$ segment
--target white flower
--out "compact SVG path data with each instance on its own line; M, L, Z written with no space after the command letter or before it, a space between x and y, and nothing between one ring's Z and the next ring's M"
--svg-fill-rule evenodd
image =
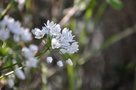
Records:
M62 31L61 37L61 41L64 42L73 42L74 41L73 38L75 36L72 36L72 31L71 31L66 28L65 27Z
M22 51L25 57L25 58L29 58L34 57L34 53L28 48L24 47L23 49L22 47Z
M36 53L38 51L38 47L36 45L32 44L29 46L29 47L31 51Z
M15 42L19 42L20 40L20 39L19 35L16 35L16 33L13 37L13 38Z
M22 40L22 41L26 42L32 40L32 36L30 32L29 33L29 29L28 29L21 27L21 23L19 21L15 21L13 18L6 15L2 21L0 21L0 39L3 40L7 40L9 38L10 34L10 31L13 35L13 38L15 42L18 42Z
M67 50L62 48L61 50L60 48L61 53L65 54L66 52L67 54Z
M73 63L71 59L69 59L65 62L71 66L73 65Z
M13 24L15 21L15 20L7 15L3 17L5 18L1 21L4 23L5 23L5 25L9 26L9 24Z
M49 34L49 28L48 28L44 26L43 28L42 26L42 32L46 34Z
M7 40L10 36L10 32L8 30L0 29L0 40Z
M6 78L7 83L10 88L13 88L14 84L15 77L12 73L12 75L9 75L7 79Z
M7 78L7 83L11 89L14 85L14 78L9 78L8 80Z
M23 46L22 51L26 59L27 58L28 59L34 57L37 51L38 51L38 47L36 45L32 44L28 47L30 48L24 47Z
M13 34L17 34L17 35L21 34L21 29L20 31L21 27L21 23L18 21L14 22L16 21L11 21L13 22L8 22L7 24L8 28Z
M26 66L29 67L35 67L33 68L37 67L38 60L37 59L33 57L34 58L30 58L30 59L26 61Z
M77 43L79 42L73 42L72 44L66 47L64 47L61 49L60 50L63 54L68 53L72 54L78 51L79 49L78 50L79 45Z
M47 57L47 61L48 63L52 63L53 59L52 57Z
M21 39L26 42L32 40L32 36L30 32L29 33L29 29L20 28L23 29L21 35Z
M56 25L53 21L51 23L48 19L47 24L45 24L46 27L50 29L54 28Z
M72 54L78 51L79 49L78 50L79 45L77 43L79 42L73 42L71 45L66 48L68 53L71 53Z
M32 32L35 36L35 38L40 39L44 37L45 33L46 32L39 30L41 29L36 28L32 30Z
M42 39L45 34L46 34L50 37L51 41L51 45L52 49L58 49L58 47L63 54L66 53L71 53L69 54L73 53L72 54L78 51L79 50L78 48L79 46L77 42L73 39L75 37L72 35L72 31L66 28L65 28L62 30L61 31L60 25L53 22L50 22L48 19L47 24L41 29L43 30L41 30L37 28L33 29L32 31L35 36L35 38L40 39L41 37Z
M55 38L53 38L51 42L52 48L53 49L61 47L61 45L57 39Z
M19 79L24 80L25 79L25 75L21 69L16 69L15 72L15 74Z
M63 63L60 59L57 63L57 64L59 67L63 67Z

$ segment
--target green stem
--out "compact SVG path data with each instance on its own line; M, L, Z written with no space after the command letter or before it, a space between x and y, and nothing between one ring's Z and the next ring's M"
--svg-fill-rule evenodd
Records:
M67 65L67 70L69 81L69 89L67 90L75 90L75 84L74 86L75 81L74 74L74 66L71 66Z
M41 69L42 75L41 73L42 81L42 89L44 90L48 90L47 85L48 87L47 78L47 68L45 64L43 63L41 63Z
M15 71L11 71L7 73L1 76L0 75L0 79L2 79L6 77L15 73ZM25 67L20 67L17 69L23 69Z
M12 7L14 4L14 0L12 0L8 5L4 11L0 14L0 20L3 19L4 16L6 15L10 8L12 8Z
M36 55L34 56L38 58L39 58L44 54L51 48L49 47L48 47L43 51L41 52Z
M46 48L46 49L36 55L34 56L38 58L39 58L49 50L50 50L51 44L50 43L50 39L45 46Z
M21 63L16 63L2 68L1 67L0 71L10 68L16 65L22 63L20 62Z

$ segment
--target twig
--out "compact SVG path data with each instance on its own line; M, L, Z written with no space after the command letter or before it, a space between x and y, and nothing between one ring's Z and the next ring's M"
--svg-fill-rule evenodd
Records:
M7 9L3 9L5 10L0 14L0 20L6 15L10 8L12 8L12 7L14 4L14 0L12 0L8 5L6 8Z
M1 76L0 75L0 79L1 79L10 75L14 74L15 71L11 71L7 73ZM17 69L23 69L25 67L20 67Z
M66 24L75 13L77 10L77 8L75 6L71 8L68 12L63 18L60 22L59 24L63 26L64 25Z

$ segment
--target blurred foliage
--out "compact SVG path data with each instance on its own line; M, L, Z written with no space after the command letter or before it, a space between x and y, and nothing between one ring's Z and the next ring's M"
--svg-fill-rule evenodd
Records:
M113 8L117 10L121 10L121 9L123 6L121 0L107 0L107 4L108 2Z

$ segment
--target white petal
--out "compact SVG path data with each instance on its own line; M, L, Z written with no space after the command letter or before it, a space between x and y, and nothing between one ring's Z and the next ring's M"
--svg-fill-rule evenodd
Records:
M38 47L36 45L32 44L29 46L29 47L32 52L37 52L38 51Z
M15 74L19 79L24 80L25 78L25 76L22 70L18 69L16 69L15 72Z
M65 62L71 66L73 65L73 63L71 59L69 59Z
M53 38L51 42L52 48L52 49L59 48L61 45L57 39Z
M38 61L36 58L28 58L30 59L26 61L26 66L29 67L35 67L33 68L37 67Z
M57 62L57 64L59 67L63 67L63 62L61 60Z
M47 57L47 61L48 63L52 63L53 59L52 57Z
M35 36L35 38L40 39L44 37L45 34L46 33L37 28L36 28L32 30L32 32Z

